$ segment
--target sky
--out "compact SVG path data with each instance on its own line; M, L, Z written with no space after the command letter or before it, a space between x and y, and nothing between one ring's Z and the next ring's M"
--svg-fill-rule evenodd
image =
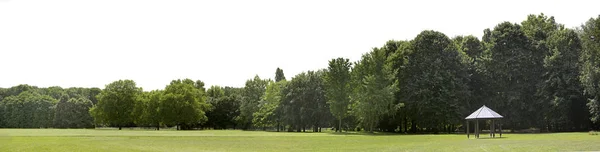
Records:
M521 0L448 0L390 1L368 0L362 1L342 0L338 1L316 0L289 1L285 0L235 0L202 1L198 0L0 0L0 86L5 88L21 84L27 84L42 87L57 86L66 87L103 87L107 84L120 79L132 79L145 90L163 89L171 80L187 78L204 81L208 87L212 85L242 87L246 81L257 75L263 78L274 78L276 68L282 68L288 80L301 72L326 68L329 59L343 57L355 61L374 47L381 47L387 40L410 40L423 30L434 30L442 32L451 37L459 35L473 35L481 38L484 29L491 28L504 21L519 23L526 19L527 15L543 13L555 17L556 21L570 28L579 26L592 17L598 17L600 1L564 0L529 1Z

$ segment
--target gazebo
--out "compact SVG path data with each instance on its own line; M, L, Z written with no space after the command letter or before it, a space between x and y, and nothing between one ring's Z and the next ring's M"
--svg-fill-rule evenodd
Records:
M466 134L467 132L467 135L468 139L470 135L469 132L469 121L471 120L475 120L476 124L475 125L475 129L474 134L475 138L479 138L480 129L479 126L479 120L491 120L490 131L490 137L495 138L495 119L499 119L504 117L484 105L483 106L465 118L466 119L467 129ZM500 137L502 137L502 125L499 125L500 132Z

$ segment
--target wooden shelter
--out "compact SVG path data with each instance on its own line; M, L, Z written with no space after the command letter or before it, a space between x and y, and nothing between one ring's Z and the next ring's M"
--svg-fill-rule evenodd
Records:
M491 120L490 131L490 136L491 138L495 138L495 133L496 127L495 120L503 118L503 116L497 113L484 105L483 106L464 119L466 119L467 129L466 134L467 132L467 137L470 138L469 129L469 121L476 121L474 134L475 138L479 138L479 134L481 129L479 127L479 120ZM502 137L502 129L501 125L499 125L500 137Z

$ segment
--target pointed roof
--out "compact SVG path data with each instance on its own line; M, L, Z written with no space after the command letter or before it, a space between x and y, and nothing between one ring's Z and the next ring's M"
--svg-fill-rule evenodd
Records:
M497 113L484 105L480 108L464 119L490 119L499 118L503 118L503 116Z

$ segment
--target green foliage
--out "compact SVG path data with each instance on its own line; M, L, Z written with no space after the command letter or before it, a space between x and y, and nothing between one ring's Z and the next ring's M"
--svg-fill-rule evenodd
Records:
M162 91L154 90L155 91L145 92L141 93L137 100L135 104L134 112L134 121L137 126L153 126L159 129L161 121L162 122L160 113L161 109L162 111L161 104Z
M205 113L208 119L206 126L212 127L216 129L225 129L229 127L236 128L235 117L239 116L239 105L240 103L239 94L235 94L227 91L233 89L228 87L224 88L217 86L212 86L207 90L208 98L208 104L210 104L210 110Z
M282 89L283 98L281 104L284 122L289 126L288 130L305 131L307 127L312 127L313 131L317 132L319 128L324 126L328 121L330 116L329 107L326 102L323 79L324 71L307 71L309 72L304 72L297 75Z
M354 85L352 97L353 104L353 112L361 122L364 128L370 132L373 132L377 122L386 114L390 113L395 108L394 101L394 93L396 88L397 90L396 84L393 80L394 72L388 64L386 64L387 57L385 51L380 49L375 48L372 52L364 55L361 60L357 62L352 70L352 77Z
M583 89L579 81L580 69L580 64L579 59L581 52L581 42L577 34L572 30L561 30L552 33L546 41L551 54L545 57L544 62L545 73L543 77L543 81L538 94L546 104L548 110L545 113L545 117L552 128L548 128L558 131L567 131L573 128L586 129L584 126L574 124L586 124L587 112L586 114L585 98L583 94Z
M521 22L523 32L534 41L544 41L555 31L564 29L564 25L563 25L556 23L554 17L552 16L548 17L542 13L539 15L530 14L525 21Z
M136 87L136 83L132 80L118 80L107 85L103 91L97 97L99 101L94 107L90 109L90 113L94 119L97 124L101 124L105 125L114 126L121 128L121 127L130 125L134 123L134 119L133 111L135 107L135 104L142 90L141 88Z
M253 114L258 111L259 107L259 102L264 94L266 89L266 87L270 80L265 80L261 79L257 74L253 79L247 80L242 95L242 102L240 106L240 115L237 119L243 129L248 129L252 126Z
M410 52L405 55L407 60L400 66L399 73L396 78L399 83L399 94L400 100L405 102L408 109L412 114L413 123L417 123L424 128L429 128L436 131L448 124L458 124L461 117L462 105L467 105L465 102L469 95L465 67L462 61L462 57L450 39L442 33L434 31L424 31L411 41Z
M351 90L350 86L351 76L350 74L351 64L348 59L341 58L337 58L329 61L329 65L324 77L325 88L327 100L327 102L329 105L331 113L338 119L338 129L335 131L341 131L340 129L342 126L342 121L347 115L350 108L350 98Z
M77 98L69 98L65 95L61 97L60 102L57 103L54 116L53 127L58 128L90 128L94 127L93 123L93 119L90 114L89 110L92 106L92 102L88 99L79 97Z
M596 18L592 18L585 23L581 28L581 32L580 37L582 41L582 51L581 60L583 63L581 67L582 68L581 73L580 80L584 88L585 94L589 96L587 105L589 109L590 115L590 120L598 125L600 121L600 66L598 66L600 63L600 15Z
M182 80L173 80L165 89L162 96L160 98L160 108L159 113L162 118L163 123L168 126L174 126L183 127L180 129L190 129L197 124L201 124L207 121L207 118L205 114L209 107L205 100L206 100L203 87L199 87L192 80L188 79Z
M47 128L52 126L52 122L54 118L54 106L57 101L51 97L46 95L42 95L38 93L31 92L31 89L26 91L19 91L19 94L16 96L11 96L4 98L0 104L0 111L1 117L0 123L3 127L12 128Z
M279 81L275 82L269 82L266 89L265 94L259 102L259 110L253 114L253 124L257 126L266 127L277 127L279 130L279 124L281 124L281 114L282 116L280 105L282 98L281 90L285 85L288 82L284 80Z
M276 72L275 81L277 82L281 81L286 80L285 76L282 69L278 68L277 67Z
M488 48L485 53L485 60L484 66L487 71L486 75L489 76L488 88L492 93L487 100L487 106L498 110L497 112L502 113L506 121L503 121L506 127L519 128L521 129L533 126L537 126L541 123L542 117L542 113L538 111L540 107L534 105L542 104L535 95L541 82L541 77L544 69L543 64L544 52L540 49L536 49L533 44L523 31L520 25L507 22L503 22L495 27L491 34Z

